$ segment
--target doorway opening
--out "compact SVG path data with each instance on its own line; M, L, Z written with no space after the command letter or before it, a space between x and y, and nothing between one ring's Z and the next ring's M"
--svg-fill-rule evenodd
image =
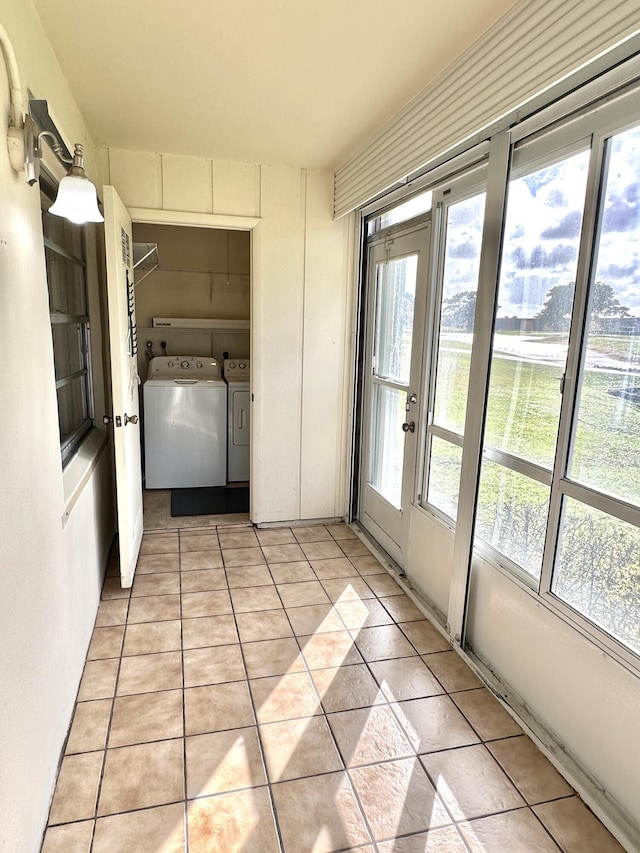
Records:
M142 462L145 530L200 527L215 524L249 523L250 453L250 406L251 236L249 231L141 222L133 222L133 245L157 246L157 267L136 278L135 299L138 345L138 372L141 380Z

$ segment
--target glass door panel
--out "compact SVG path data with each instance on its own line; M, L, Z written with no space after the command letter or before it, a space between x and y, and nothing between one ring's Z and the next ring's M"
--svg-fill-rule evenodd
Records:
M423 225L401 235L379 239L370 246L368 259L367 313L368 317L364 390L363 437L358 515L362 524L396 561L402 565L405 545L406 510L415 489L415 468L417 453L417 404L421 361L430 227Z

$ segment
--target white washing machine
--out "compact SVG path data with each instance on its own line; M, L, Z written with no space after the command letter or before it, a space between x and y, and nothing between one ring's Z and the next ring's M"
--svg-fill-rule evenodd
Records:
M227 476L229 482L250 481L250 359L224 359L224 375L228 388L228 449Z
M227 386L221 374L219 362L213 358L182 356L163 356L150 359L147 382L143 386L145 454L145 486L150 489L222 486L226 485L227 451Z

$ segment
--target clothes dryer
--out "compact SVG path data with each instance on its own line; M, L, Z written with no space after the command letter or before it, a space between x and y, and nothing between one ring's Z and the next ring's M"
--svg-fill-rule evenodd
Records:
M148 377L143 387L145 454L145 486L150 489L222 486L226 485L227 449L227 387L221 375L219 362L212 358L185 356L163 357L150 359Z
M250 475L250 359L224 359L224 375L228 388L228 437L227 478L229 482L238 482L249 481Z

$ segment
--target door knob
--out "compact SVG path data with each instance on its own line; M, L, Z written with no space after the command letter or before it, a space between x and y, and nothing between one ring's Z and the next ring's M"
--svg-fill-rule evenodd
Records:
M137 424L138 422L138 417L137 415L129 416L125 413L124 418L125 427L128 423Z
M409 432L414 433L415 431L415 422L413 421L408 423L406 422L402 424L402 429L405 433Z

